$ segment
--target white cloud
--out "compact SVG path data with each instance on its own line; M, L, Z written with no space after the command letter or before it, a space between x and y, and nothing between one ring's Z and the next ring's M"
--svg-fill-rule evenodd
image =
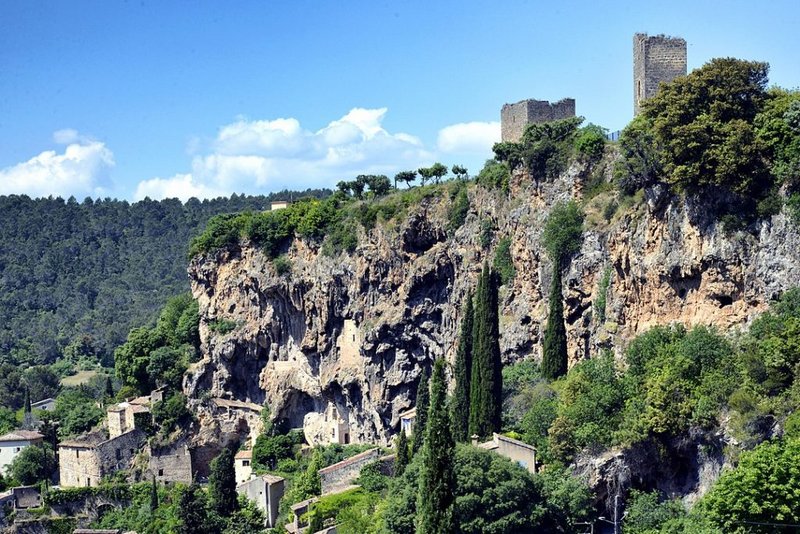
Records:
M54 133L54 141L60 144L67 144L62 154L52 151L45 151L27 161L0 170L0 194L25 194L35 197L45 197L50 195L66 197L72 195L77 197L86 196L102 196L110 187L110 171L115 165L113 154L103 143L82 137L74 130L60 130Z
M486 157L491 157L493 144L500 141L500 122L468 122L447 126L439 131L437 145L440 151L447 154L456 154L473 153L477 155L482 154Z
M192 159L191 172L165 179L157 178L140 182L134 198L175 196L182 198L189 196L206 197L237 192L267 192L287 188L330 187L342 179L349 179L358 174L393 174L400 170L414 168L435 161L435 152L426 149L420 139L407 133L390 133L381 124L387 112L386 108L373 109L355 108L339 119L316 131L305 130L297 119L251 120L242 117L220 129L204 154L195 143L191 150L198 154Z
M214 198L220 196L227 196L224 192L214 190L202 185L194 183L190 174L180 174L168 179L156 178L140 182L135 193L135 199L142 199L146 197L153 199L174 198L178 198L185 201L192 197L201 198Z

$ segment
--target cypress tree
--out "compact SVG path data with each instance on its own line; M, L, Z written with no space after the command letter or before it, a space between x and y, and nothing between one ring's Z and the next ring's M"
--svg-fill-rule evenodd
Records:
M23 428L30 430L33 428L33 424L32 409L31 402L30 391L27 386L25 389L24 403Z
M550 297L548 318L543 341L542 375L546 378L553 380L567 373L567 350L566 331L563 314L562 277L559 262L554 262L554 270Z
M150 503L150 509L152 513L158 508L159 504L157 485L156 480L154 475L152 478L151 488Z
M179 534L203 534L209 532L208 524L207 503L205 494L198 484L194 483L181 492L177 514L180 523L178 529Z
M472 345L474 313L471 291L467 297L467 301L464 312L464 316L461 323L461 328L455 363L455 388L452 403L451 417L453 426L452 430L455 441L466 442L469 438L470 390L471 382L472 360L473 347Z
M431 394L428 425L426 431L426 437L423 449L423 460L417 498L418 519L417 524L417 534L449 534L455 532L453 513L455 500L456 482L454 467L455 445L451 432L447 406L447 395L444 371L444 359L435 362L431 383Z
M500 358L497 277L489 268L488 263L484 263L483 271L479 280L475 296L473 334L473 353L470 391L469 434L484 437L500 430L502 410L502 363Z
M228 517L236 511L238 506L234 465L234 456L232 451L228 448L224 448L220 454L211 462L209 480L209 492L210 504L212 508L219 516Z
M414 423L412 439L412 452L415 454L422 449L425 437L428 417L428 412L430 395L429 390L429 381L427 373L423 372L422 376L418 384L416 403L416 415Z
M398 477L402 475L410 461L410 454L408 440L405 432L402 428L396 439L396 457L394 469L394 476Z

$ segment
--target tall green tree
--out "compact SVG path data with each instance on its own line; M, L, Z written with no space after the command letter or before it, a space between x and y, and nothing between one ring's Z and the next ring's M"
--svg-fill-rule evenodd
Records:
M500 430L502 405L502 364L500 356L497 277L485 261L475 294L473 333L473 356L470 380L470 403L469 434L484 437Z
M414 423L412 439L412 453L416 453L421 450L425 439L428 416L428 411L430 399L429 388L429 379L427 373L423 371L423 373L418 384L416 402L416 415Z
M211 469L209 477L209 492L210 506L219 516L228 517L235 512L238 506L234 465L234 456L232 451L228 448L224 448L220 454L211 462Z
M208 511L207 510L207 501L205 493L198 484L194 483L182 491L179 501L178 512L178 516L180 523L178 529L178 534L210 534Z
M566 374L568 361L566 331L563 313L562 280L561 271L557 266L554 270L551 286L550 299L548 318L543 341L542 375L546 378L553 380Z
M417 502L418 517L416 530L420 534L447 534L455 531L453 512L455 500L456 482L454 467L455 443L451 432L447 406L447 390L444 371L445 361L440 359L435 363L431 381L431 397L425 443L423 449L423 462L420 478Z
M455 389L451 404L451 414L454 439L459 442L466 442L469 438L470 391L472 364L472 355L473 349L472 344L474 317L474 313L472 293L467 294L467 300L464 311L455 362Z
M398 477L402 475L406 467L410 461L410 454L409 445L405 430L401 429L401 430L396 439L396 458L394 466L394 476Z
M150 501L150 511L155 512L159 505L159 501L157 483L154 475L151 480Z

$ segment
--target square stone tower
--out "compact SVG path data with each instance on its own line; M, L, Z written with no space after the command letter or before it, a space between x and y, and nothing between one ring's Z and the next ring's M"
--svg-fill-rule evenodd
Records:
M529 99L512 104L505 104L501 110L501 142L520 142L526 127L530 124L541 123L563 119L575 116L575 100L571 98L566 98L552 104L548 101L541 101Z
M636 33L633 38L634 99L634 115L638 115L641 109L642 102L654 96L662 82L668 82L687 73L687 56L686 41L681 38L670 37L662 35L652 36L642 33Z

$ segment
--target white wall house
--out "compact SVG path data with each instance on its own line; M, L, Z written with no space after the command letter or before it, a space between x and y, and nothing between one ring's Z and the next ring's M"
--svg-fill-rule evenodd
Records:
M44 436L37 432L25 430L15 430L0 437L0 474L5 475L12 461L24 448L34 444L38 445L42 443Z

